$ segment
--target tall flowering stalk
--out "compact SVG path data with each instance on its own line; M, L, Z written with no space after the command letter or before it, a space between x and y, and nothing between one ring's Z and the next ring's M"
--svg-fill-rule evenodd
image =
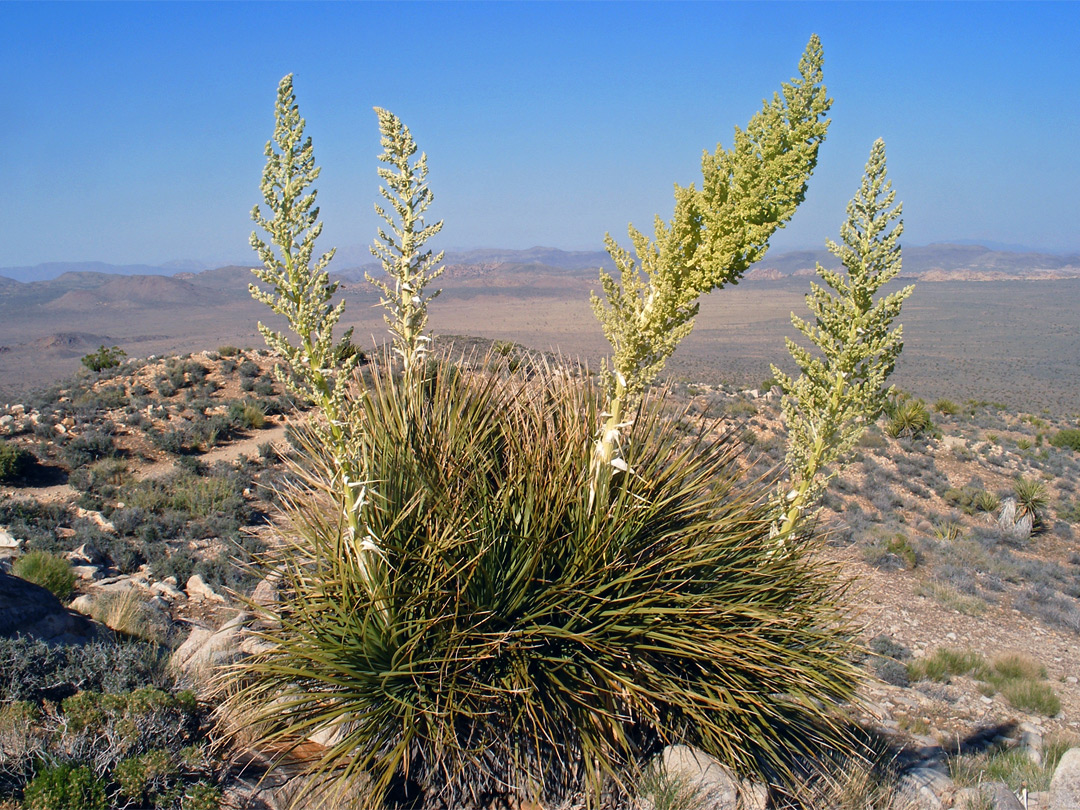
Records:
M249 287L252 296L288 321L296 342L260 322L257 326L269 346L284 362L274 369L276 377L287 390L302 401L316 405L324 419L310 424L317 443L328 453L339 500L342 543L336 553L353 555L363 571L369 588L374 587L379 561L377 544L363 527L362 512L368 495L358 461L359 424L355 399L348 393L360 354L351 344L351 327L336 343L332 334L344 311L345 302L332 303L339 283L330 281L327 269L335 250L328 251L313 262L316 241L322 231L313 183L321 172L315 164L311 138L304 135L305 120L299 114L290 74L281 79L276 96L274 136L265 146L266 164L262 176L261 189L268 216L256 204L251 217L267 235L267 242L254 231L249 239L264 265L252 271L259 280L273 289L269 292L252 283Z
M387 184L380 187L380 193L389 205L389 211L376 203L375 210L386 223L389 231L380 227L377 241L371 248L372 254L380 260L390 283L367 275L367 279L380 291L385 312L384 318L393 336L394 352L402 359L407 375L411 375L421 366L430 346L431 338L424 333L427 322L427 306L441 291L424 296L427 285L443 273L444 267L438 267L444 255L423 250L424 243L442 229L443 221L427 225L423 215L435 197L425 182L428 173L426 153L413 160L417 147L408 128L394 114L376 107L383 151L378 159L386 165L378 169L379 177Z
M884 386L903 347L902 326L890 328L914 286L907 286L875 301L874 295L901 271L902 204L895 202L896 194L887 178L885 143L879 139L873 145L860 188L847 207L848 220L841 226L841 245L828 239L827 248L843 263L845 274L817 267L817 273L833 293L814 283L806 301L815 321L811 322L792 314L792 323L818 349L818 355L788 339L786 345L801 373L797 380L773 366L773 374L784 394L782 408L788 432L787 465L793 477L780 495L781 515L778 532L782 540L790 536L805 513L814 505L837 470L835 465L849 453L868 425L881 415L893 388Z
M682 339L691 332L702 294L736 283L751 264L764 256L772 233L787 222L802 201L829 123L825 116L831 104L822 81L823 51L817 35L812 37L799 63L799 77L788 83L752 117L745 131L736 127L733 147L702 155L702 188L675 186L675 213L670 223L656 217L652 239L630 225L629 234L636 260L609 235L604 242L619 272L618 279L602 271L600 280L604 297L592 295L592 306L614 352L603 368L608 399L606 419L595 446L593 492L604 487L612 471L626 470L620 446L645 387L653 381Z

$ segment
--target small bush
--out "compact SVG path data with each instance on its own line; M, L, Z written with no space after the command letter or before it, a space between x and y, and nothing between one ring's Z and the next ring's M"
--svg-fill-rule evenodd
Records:
M29 451L0 439L0 481L9 481L19 479L28 473L35 463L36 459Z
M105 592L93 601L90 611L92 617L112 630L130 638L136 638L151 642L158 642L162 640L165 630L160 619L152 608L148 606L137 588L130 588L125 590Z
M1059 448L1067 448L1080 453L1080 429L1069 428L1058 431L1055 435L1050 438L1049 443L1053 446Z
M94 372L99 372L103 370L118 367L126 355L125 351L118 347L114 346L107 348L102 344L98 350L81 358L82 365Z
M220 789L215 786L203 781L199 781L189 786L184 794L181 803L181 810L218 810L222 802L222 794Z
M167 790L180 774L178 765L173 762L173 755L167 749L155 748L140 756L130 757L119 762L114 770L113 777L122 796L140 805L148 798L155 806L157 797Z
M884 429L885 433L893 438L906 437L918 437L933 430L933 423L925 403L920 399L906 399L895 403L886 411L887 419Z
M23 807L27 810L106 810L107 806L104 782L96 777L89 767L83 766L76 767L70 764L61 764L42 771L28 784L24 792Z
M950 400L942 398L936 401L933 406L934 411L943 415L956 415L960 410L960 406Z
M73 470L99 460L117 455L119 451L116 447L112 436L99 429L90 431L67 442L61 451L61 458L68 467Z
M242 378L253 379L261 375L261 369L257 364L249 360L245 360L238 366L237 371Z
M73 591L76 578L69 562L63 558L44 551L31 551L16 560L12 568L12 573L25 580L46 588L62 601L66 601Z
M908 672L912 681L927 680L942 682L946 682L953 676L965 675L985 666L984 658L977 652L970 650L958 650L947 648L938 648L931 654L912 662L908 667Z
M257 404L248 402L234 402L229 406L228 419L231 424L241 429L262 429L265 425L265 413Z

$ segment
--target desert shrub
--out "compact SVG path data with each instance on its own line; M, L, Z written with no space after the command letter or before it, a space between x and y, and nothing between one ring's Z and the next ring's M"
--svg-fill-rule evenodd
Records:
M69 440L63 447L60 454L63 462L72 470L105 458L111 457L118 454L113 437L99 428L87 431L82 435Z
M1080 500L1071 501L1063 499L1058 506L1057 511L1057 515L1060 520L1070 523L1080 523Z
M1055 435L1050 438L1049 442L1052 446L1060 448L1067 448L1080 453L1080 429L1070 428L1058 431Z
M892 401L886 411L886 421L883 429L886 434L893 438L906 437L918 437L933 430L933 424L929 412L924 402L920 399L905 399L901 398Z
M158 394L164 398L170 398L176 394L178 390L177 386L165 375L159 375L153 379L153 383Z
M218 810L222 803L223 798L221 790L217 787L205 781L199 781L187 787L181 800L181 810Z
M24 790L23 807L27 810L104 810L108 807L104 781L95 776L89 767L64 763L46 768L37 774Z
M56 528L69 525L72 519L71 509L65 504L57 503L41 503L32 499L0 499L0 525L6 526L9 532L26 541L26 548L50 551L63 551L69 548L57 538Z
M126 355L125 351L116 346L107 348L102 344L98 350L81 358L82 365L91 371L98 372L108 369L118 367Z
M129 399L123 385L109 385L96 389L89 390L74 399L73 404L76 408L76 413L85 416L91 416L100 412L120 409L128 405Z
M873 669L875 674L881 681L894 686L906 687L910 685L910 678L906 665L899 661L889 658L879 658L875 660Z
M186 377L190 384L202 383L206 378L209 372L207 367L193 360L185 361L182 368Z
M966 675L986 665L980 653L970 650L959 650L948 648L938 648L931 654L912 662L908 667L910 677L912 681L926 680L937 681L946 681L953 676Z
M913 569L917 567L919 561L917 552L907 537L900 532L888 537L879 537L864 550L864 560L869 564L879 568L887 569Z
M91 604L90 615L96 620L126 637L139 639L150 642L160 642L164 637L166 630L163 618L147 604L139 589L133 587L125 590L108 591L99 595Z
M143 754L126 758L118 763L113 772L113 779L116 783L121 796L140 805L147 801L155 806L159 805L156 799L175 783L180 774L180 768L173 760L173 753L166 749L156 748Z
M190 549L182 548L178 550L170 550L156 558L151 556L150 563L155 575L161 579L172 576L182 586L195 571L196 565L201 561Z
M253 379L261 375L261 369L258 364L250 360L245 360L238 366L237 371L242 378L249 379Z
M61 600L66 601L74 587L75 575L69 562L63 558L44 551L31 551L16 560L12 567L12 573L21 578L46 588Z
M81 492L96 494L104 498L111 498L115 496L118 487L123 483L128 466L126 461L111 456L73 470L68 477L68 484Z
M449 791L481 791L530 772L556 790L582 756L601 756L613 768L680 729L693 744L708 746L742 769L777 768L774 745L796 751L821 732L818 699L832 703L856 682L844 659L846 636L821 618L834 615L829 580L798 547L777 555L759 490L746 482L736 468L737 449L731 436L677 441L675 422L652 408L639 414L626 460L637 473L622 484L603 513L590 513L578 493L588 490L592 439L603 402L594 388L537 369L506 384L441 365L423 388L405 387L380 365L374 388L360 402L366 423L381 427L364 436L365 465L381 483L370 525L393 565L394 577L379 580L378 598L370 602L355 583L345 592L334 584L364 581L357 557L338 552L344 542L330 503L303 497L292 515L304 539L284 557L289 593L277 648L255 664L259 677L246 694L255 707L278 695L287 698L260 716L268 734L288 736L306 725L360 717L345 745L380 780L407 766L411 777L433 785L452 774ZM306 573L314 564L341 567L315 585ZM736 710L720 694L757 696ZM613 737L608 712L627 719Z
M165 689L172 683L167 667L167 652L158 646L134 641L121 644L109 641L97 641L78 646L50 645L42 641L23 637L0 638L0 702L23 700L37 702L47 699L55 702L79 690L96 690L114 693L128 691L148 683Z
M34 455L28 451L0 438L0 481L9 481L16 480L27 474L36 462Z
M178 803L180 786L175 783L180 770L172 753L184 747L197 737L199 729L198 707L193 694L187 691L172 693L151 687L142 687L127 692L110 694L82 690L61 700L52 748L72 753L100 773L111 772L123 779L126 788L134 790L141 777L144 787L156 795L154 806L171 807ZM131 802L120 801L120 806L130 806Z
M956 415L960 410L960 406L950 400L942 398L944 399L938 399L933 405L933 409L934 411L943 415Z
M270 397L275 395L276 391L274 384L269 378L263 377L255 381L252 391L258 396L263 397Z
M946 504L959 509L965 514L973 515L980 510L980 500L985 503L988 496L980 480L974 480L961 487L951 487L943 491L941 495Z
M223 516L233 517L243 524L250 516L250 510L243 496L245 481L226 472L222 475L215 467L215 473L205 470L179 471L165 478L144 480L130 484L123 491L123 499L128 508L139 508L149 512L162 512L171 511L181 513L190 519Z
M265 426L265 414L258 404L250 402L234 402L229 405L228 418L230 424L242 430L259 429Z

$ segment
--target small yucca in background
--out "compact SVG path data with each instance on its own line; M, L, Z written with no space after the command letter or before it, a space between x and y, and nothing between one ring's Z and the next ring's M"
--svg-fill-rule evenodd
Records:
M642 759L676 740L698 746L740 770L782 778L792 761L841 736L828 722L828 707L848 698L857 680L831 574L796 548L780 555L769 536L768 485L743 478L736 439L702 429L687 440L655 398L638 412L625 457L633 471L602 511L587 508L589 461L603 393L589 383L534 365L502 379L433 361L422 384L405 384L386 362L375 365L366 394L357 403L364 422L361 463L377 486L366 519L386 558L377 598L370 596L358 560L337 555L344 525L337 517L332 458L313 443L285 503L293 541L275 562L284 572L285 598L271 619L273 648L246 666L246 685L231 705L268 740L287 748L319 729L339 728L338 741L326 750L317 767L364 780L373 805L393 783L410 782L447 807L507 793L551 802L584 788L591 798L630 782Z

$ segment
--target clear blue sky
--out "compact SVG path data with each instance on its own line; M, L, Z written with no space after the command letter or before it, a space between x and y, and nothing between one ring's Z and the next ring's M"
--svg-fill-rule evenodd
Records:
M180 258L232 259L252 257L247 245L277 81L290 71L323 174L319 183L326 247L370 244L375 228L377 130L372 105L390 108L406 122L429 157L436 216L446 219L443 246L600 249L605 230L624 238L627 222L650 227L654 213L670 215L672 183L695 181L702 149L730 143L733 125L742 124L793 73L811 32L823 39L833 123L805 204L773 249L817 246L836 234L874 138L886 139L891 176L904 204L908 244L973 238L1054 250L1080 250L1080 4L1074 3L362 3L0 3L0 73L4 78L0 155L0 266L83 260L152 264Z

